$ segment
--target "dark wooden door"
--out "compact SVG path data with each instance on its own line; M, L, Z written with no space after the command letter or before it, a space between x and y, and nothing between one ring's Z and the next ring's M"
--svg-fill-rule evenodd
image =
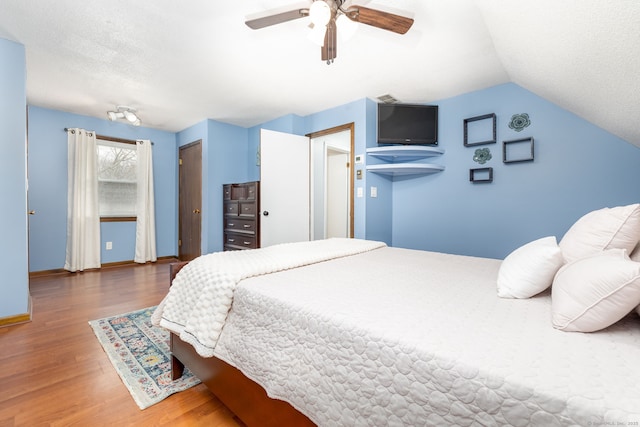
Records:
M201 231L202 187L202 153L201 140L199 140L179 148L179 260L189 261L201 255Z

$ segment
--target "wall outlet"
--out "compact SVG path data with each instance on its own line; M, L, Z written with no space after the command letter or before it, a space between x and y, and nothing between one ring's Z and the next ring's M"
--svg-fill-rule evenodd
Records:
M377 198L378 194L377 187L373 187L373 185L370 189L370 194L371 198Z
M113 242L109 241L107 243L106 241L105 249L108 250L112 250L112 243Z

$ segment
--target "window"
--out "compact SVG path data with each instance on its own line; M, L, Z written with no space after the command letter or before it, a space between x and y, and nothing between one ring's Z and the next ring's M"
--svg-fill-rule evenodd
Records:
M137 183L137 157L135 145L98 139L97 143L98 157L98 180L99 206L101 218L109 217L114 218L128 218L136 216Z

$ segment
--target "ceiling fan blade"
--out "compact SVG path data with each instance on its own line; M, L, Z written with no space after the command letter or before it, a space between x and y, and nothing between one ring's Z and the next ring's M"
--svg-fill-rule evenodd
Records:
M321 59L327 63L327 64L331 64L337 55L337 26L335 20L331 20L327 25L323 47L322 45L321 50Z
M401 34L405 34L411 27L414 21L412 18L405 17L398 15L357 5L359 6L351 6L346 12L347 16L354 21L391 31Z
M253 29L259 29L293 20L308 16L310 10L306 8L301 8L279 13L278 13L263 17L248 20L244 23L249 27Z

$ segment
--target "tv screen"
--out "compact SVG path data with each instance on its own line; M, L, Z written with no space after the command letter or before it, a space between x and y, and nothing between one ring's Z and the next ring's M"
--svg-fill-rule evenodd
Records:
M438 135L438 105L400 104L390 104L378 103L378 144L412 144L437 145Z

